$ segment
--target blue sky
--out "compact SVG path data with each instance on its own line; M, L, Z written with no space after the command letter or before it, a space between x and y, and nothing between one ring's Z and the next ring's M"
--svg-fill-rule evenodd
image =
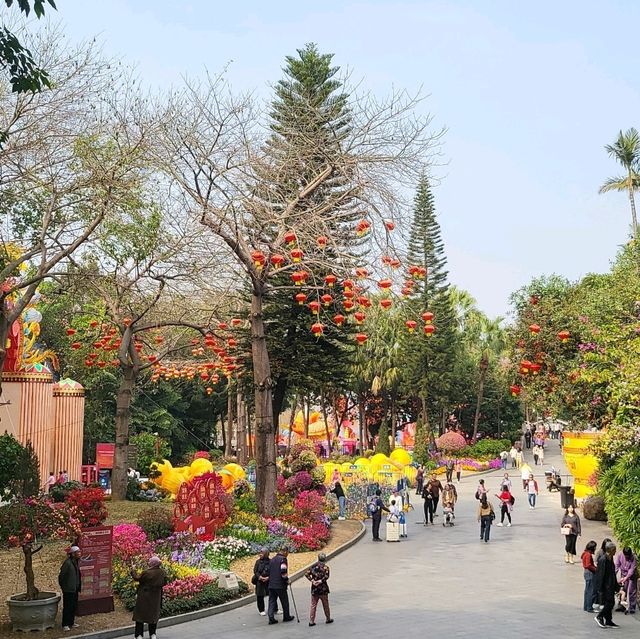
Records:
M343 1L327 0L323 3L183 0L57 0L58 14L73 41L98 36L106 52L136 65L143 80L158 88L178 83L182 75L199 76L205 67L214 73L229 64L228 76L237 89L255 89L259 95L268 96L269 84L279 80L284 57L311 40L318 43L322 51L335 53L335 63L348 68L374 93L384 95L393 87L424 90L431 97L421 106L434 115L434 127L448 127L442 150L445 164L434 171L439 178L435 193L453 283L470 291L488 314L506 314L509 294L538 274L558 272L574 280L587 272L606 270L628 233L630 216L625 195L596 193L602 181L619 170L602 148L622 129L640 125L640 95L638 89L637 25L640 19L640 4L632 1L539 1L535 3L490 0L435 2Z

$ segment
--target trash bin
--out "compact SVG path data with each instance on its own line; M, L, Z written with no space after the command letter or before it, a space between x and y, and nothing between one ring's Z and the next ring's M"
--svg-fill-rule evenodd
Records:
M559 487L560 494L561 500L561 508L568 508L569 504L575 506L575 491L571 486L565 485Z

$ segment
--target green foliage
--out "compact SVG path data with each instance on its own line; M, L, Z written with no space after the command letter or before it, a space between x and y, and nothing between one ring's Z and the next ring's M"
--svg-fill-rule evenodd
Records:
M421 465L425 465L429 460L429 436L426 428L422 422L422 420L418 420L416 424L415 442L414 449L414 460Z
M150 471L150 467L153 462L168 458L171 454L171 448L168 442L162 438L150 432L143 432L133 435L130 439L130 445L135 446L137 457L137 469L146 477Z
M49 490L49 495L52 500L57 503L63 503L72 491L82 489L83 485L77 481L70 481L63 483L55 483Z
M498 457L502 451L509 451L512 445L511 441L507 439L496 440L494 439L481 439L473 445L463 449L461 456L468 457L479 460L494 459Z
M16 497L25 498L38 495L40 487L39 461L31 443L27 442L26 446L22 446L13 436L5 432L0 438L0 496L6 498Z
M383 420L380 426L378 434L378 440L376 448L376 453L382 453L386 455L389 455L391 451L389 440L389 429L387 421Z
M149 540L153 541L169 537L173 532L173 519L172 512L166 508L150 507L141 512L137 520L137 524L145 531Z

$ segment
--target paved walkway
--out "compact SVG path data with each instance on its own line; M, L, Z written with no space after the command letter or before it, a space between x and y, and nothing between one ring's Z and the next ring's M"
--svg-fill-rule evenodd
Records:
M409 638L430 636L529 639L565 637L575 639L613 632L621 637L637 637L639 626L634 618L618 614L613 617L622 629L613 631L598 628L591 615L582 612L583 572L580 564L564 564L564 540L559 530L562 512L558 493L547 493L542 472L552 464L564 468L556 442L551 442L544 466L535 468L541 491L537 509L529 510L520 481L514 481L515 505L512 528L492 526L490 543L480 542L474 495L477 483L477 477L463 478L459 488L456 527L444 529L439 517L435 526L424 527L421 522L421 500L416 500L416 509L409 517L409 538L399 543L372 543L370 533L354 547L330 562L332 571L330 600L335 624L326 627L320 608L316 627L308 628L309 588L305 579L293 585L301 621L269 626L253 605L194 622L160 630L160 639L197 639L213 636L229 639L264 636L291 638L315 636L344 639L396 637ZM600 543L609 531L602 523L583 521L583 535L578 541L579 553L590 538ZM491 494L497 492L501 473L483 475Z

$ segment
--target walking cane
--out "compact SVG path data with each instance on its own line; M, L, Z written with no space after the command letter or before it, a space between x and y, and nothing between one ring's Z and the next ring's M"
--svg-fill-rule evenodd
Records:
M289 587L291 594L292 601L296 617L297 623L300 623L300 619L298 613L294 595L291 583L289 583Z

